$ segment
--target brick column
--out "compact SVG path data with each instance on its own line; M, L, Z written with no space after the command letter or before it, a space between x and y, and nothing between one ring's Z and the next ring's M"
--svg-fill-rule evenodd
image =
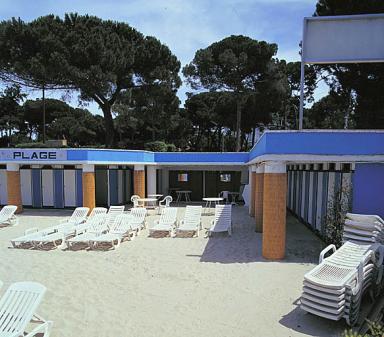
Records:
M254 218L255 212L255 173L256 167L254 165L249 167L249 184L250 192L249 211L249 215Z
M255 175L255 184L254 201L255 223L255 231L260 233L263 232L263 197L264 189L263 191L264 181L264 166L263 164L259 164L256 168Z
M283 259L285 255L286 223L286 202L287 182L286 165L283 163L275 162L265 163L264 179L263 212L263 227L262 250L263 257L267 259Z
M146 196L145 172L144 165L135 165L134 168L134 195L137 195L143 198Z
M84 164L83 167L82 179L83 199L83 207L87 207L91 210L90 211L96 206L95 197L95 178L94 165Z
M6 168L7 184L7 201L9 205L13 205L17 206L17 210L16 213L19 213L23 211L21 191L20 175L19 166L18 164L12 164L14 163L10 164L7 164Z

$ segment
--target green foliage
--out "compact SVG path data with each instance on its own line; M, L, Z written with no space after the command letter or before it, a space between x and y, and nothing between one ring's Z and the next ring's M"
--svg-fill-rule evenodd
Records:
M72 14L66 14L63 19L53 15L41 17L28 23L14 19L0 23L0 77L7 80L16 80L25 84L39 87L75 89L80 92L80 99L84 101L94 100L103 112L106 131L106 142L110 147L115 141L115 130L113 122L111 109L122 93L133 88L159 85L168 87L175 91L180 84L180 79L178 75L180 63L167 47L154 37L147 37L125 23L99 19L95 16Z
M384 129L384 115L383 111L384 101L384 97L382 94L384 90L384 63L366 63L364 64L335 64L318 67L328 73L327 82L333 90L351 97L349 109L355 113L350 117L353 121L353 127L360 129L372 128L377 129ZM314 16L382 13L384 12L384 2L380 0L349 0L345 1L329 0L318 0Z
M236 151L240 151L241 147L241 131L242 109L250 94L256 92L258 88L258 83L266 81L268 77L271 82L276 68L272 59L277 54L277 45L268 43L264 41L258 41L242 35L236 36L232 35L203 49L197 51L192 62L187 65L183 68L183 73L186 77L188 82L194 90L203 88L212 91L226 91L233 92L236 99L236 140Z
M384 326L378 322L374 322L368 321L369 331L369 333L364 335L360 334L356 331L350 330L344 332L341 337L383 337L384 335Z
M176 150L176 148L174 144L166 144L165 142L159 141L155 141L153 142L149 142L145 143L144 147L146 151L163 152L175 152Z
M327 213L324 220L325 224L325 229L324 238L327 244L334 244L338 247L342 246L342 240L345 217L346 213L350 210L352 192L351 191L351 186L349 186L338 189L333 196L329 199L327 207Z
M51 147L45 143L45 144L41 142L31 142L29 143L20 143L15 145L16 148L46 148Z

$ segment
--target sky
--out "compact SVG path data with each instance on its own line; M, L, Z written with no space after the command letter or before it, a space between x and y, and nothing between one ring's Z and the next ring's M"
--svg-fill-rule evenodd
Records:
M257 40L264 40L271 43L277 43L279 47L277 57L289 61L299 61L299 44L301 40L303 17L312 15L315 10L316 0L145 0L12 0L0 0L0 19L4 20L19 16L23 21L30 21L40 16L51 14L62 16L66 13L71 12L94 15L102 18L126 22L144 34L157 37L161 42L167 45L178 58L183 66L192 60L196 51L224 38L231 35L245 35ZM184 83L178 91L178 95L183 104L186 97L186 92L193 90ZM321 86L316 92L315 98L323 97L327 92L326 86ZM90 104L87 108L94 113L100 113L96 104ZM77 99L72 95L70 105L77 105ZM60 95L50 92L47 97L60 98ZM31 98L39 97L39 93L30 93Z

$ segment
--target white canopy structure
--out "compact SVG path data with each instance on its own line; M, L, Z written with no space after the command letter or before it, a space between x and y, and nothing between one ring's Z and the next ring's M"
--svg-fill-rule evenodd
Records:
M301 62L301 76L300 99L299 124L299 129L303 129L303 110L304 86L305 64L324 64L347 63L361 63L384 62L384 14L369 14L365 15L332 16L316 17L304 17Z

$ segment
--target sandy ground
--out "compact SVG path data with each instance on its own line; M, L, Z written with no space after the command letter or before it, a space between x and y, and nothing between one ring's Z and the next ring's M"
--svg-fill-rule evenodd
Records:
M48 291L39 309L39 313L47 319L55 321L51 337L157 336L209 337L288 336L339 336L344 327L344 322L335 323L305 313L297 307L303 276L316 263L322 244L311 232L292 217L288 216L287 258L280 262L269 262L261 259L261 234L254 232L253 219L248 216L246 208L239 206L233 208L234 236L218 235L208 239L202 235L198 238L148 238L145 230L133 241L124 243L116 251L67 251L59 250L41 251L10 248L10 239L20 236L29 227L43 228L56 223L71 211L47 210L27 210L19 218L21 223L16 227L0 229L0 279L5 283L0 294L13 282L26 280L39 282L48 287ZM203 225L207 227L212 216L203 216ZM150 227L157 215L150 215L148 221ZM181 219L185 209L181 207L178 214Z

